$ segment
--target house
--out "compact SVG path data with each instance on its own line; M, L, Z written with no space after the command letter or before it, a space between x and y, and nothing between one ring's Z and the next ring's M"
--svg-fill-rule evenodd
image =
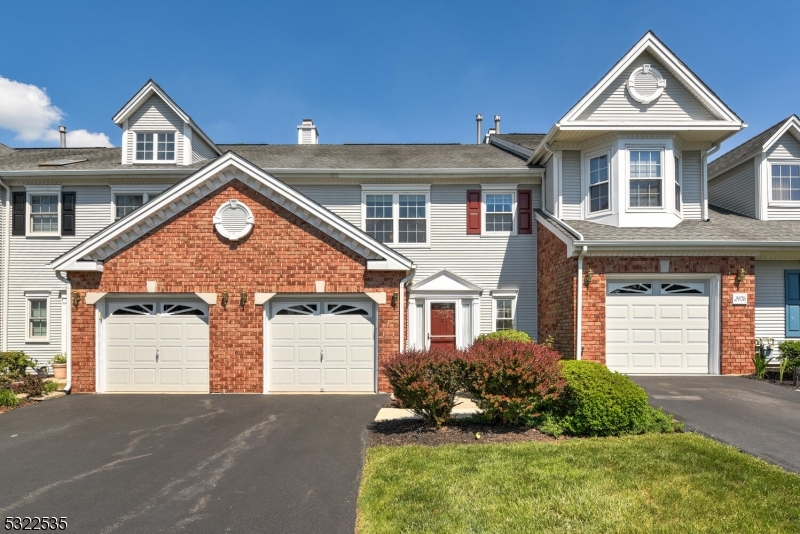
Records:
M514 327L542 339L551 335L565 356L596 360L624 373L743 373L749 371L754 339L756 259L768 250L789 252L798 245L789 226L773 233L768 223L709 204L708 156L746 124L654 35L648 32L547 134L500 134L498 128L476 145L325 145L313 120L301 121L296 145L218 145L156 82L148 81L112 118L122 131L120 148L8 149L0 153L3 238L2 347L25 351L42 361L63 350L69 354L69 384L75 392L178 392L387 391L378 363L400 350L432 346L469 346L478 334Z

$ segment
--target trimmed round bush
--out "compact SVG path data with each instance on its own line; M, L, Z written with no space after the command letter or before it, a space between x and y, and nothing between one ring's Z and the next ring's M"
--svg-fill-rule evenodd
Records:
M558 412L560 412L560 425L567 434L587 436L612 436L657 431L675 431L672 418L648 405L646 392L626 376L609 370L606 366L595 362L570 360L562 362L562 369L566 384L563 394L558 402Z
M480 343L486 341L492 340L507 341L511 341L529 343L534 342L526 332L515 330L501 330L490 333L482 334L477 338L476 342Z
M559 363L561 355L550 347L529 342L488 339L474 344L465 354L465 388L474 398L477 406L483 411L483 417L489 420L513 425L534 424L541 414L543 408L558 398L564 386Z
M423 418L426 423L439 426L448 420L455 405L455 394L462 389L464 366L460 351L435 349L428 350L411 350L398 354L381 366L393 390L395 397L400 400L403 406Z

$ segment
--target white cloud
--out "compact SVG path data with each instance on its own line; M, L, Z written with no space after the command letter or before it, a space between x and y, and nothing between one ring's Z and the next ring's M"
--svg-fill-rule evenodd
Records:
M39 141L58 143L59 139L58 125L63 122L64 112L53 104L44 89L31 84L25 84L0 76L0 128L11 130L15 133L17 139L28 142ZM106 134L89 132L84 129L74 130L67 133L67 146L73 147L102 146L108 147L113 146Z

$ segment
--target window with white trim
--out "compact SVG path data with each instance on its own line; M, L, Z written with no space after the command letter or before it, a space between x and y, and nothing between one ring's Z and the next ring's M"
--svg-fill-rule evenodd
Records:
M514 210L515 195L511 192L486 192L484 196L485 215L484 216L484 231L487 233L512 233L514 230Z
M663 178L662 163L662 150L629 150L629 204L631 208L652 207L662 207Z
M681 210L681 185L682 181L681 172L681 161L678 156L674 156L674 168L675 190L675 210L679 213Z
M30 208L29 209L29 232L33 234L58 234L59 230L59 195L47 194L48 195L31 194L29 197Z
M162 161L166 162L175 161L175 133L136 133L136 140L135 161L140 162L145 161Z
M796 164L771 164L772 201L786 201L793 202L800 201L800 165Z
M603 154L589 160L589 181L590 213L608 210L610 206L609 197L609 154Z
M495 331L508 330L514 330L513 311L513 299L509 298L499 298L495 300Z
M48 332L48 297L28 297L27 302L27 326L26 339L30 341L46 341L49 339Z
M383 193L370 193L364 193L364 231L371 236L382 243L393 245L424 245L428 243L429 231L429 194L421 192Z
M115 217L117 219L121 218L144 204L144 194L117 194L115 197L115 208L116 212Z
M139 207L160 195L158 189L149 190L142 188L135 187L121 188L112 187L112 217L117 220L127 215Z

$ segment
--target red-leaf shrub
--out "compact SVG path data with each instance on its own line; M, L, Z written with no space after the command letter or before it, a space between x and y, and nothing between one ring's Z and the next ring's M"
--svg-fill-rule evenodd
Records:
M550 347L531 343L497 340L484 340L474 344L465 354L465 390L471 394L486 418L508 424L534 424L543 409L560 396L565 385L559 362L561 355Z
M448 420L455 404L455 394L462 389L463 377L463 362L460 351L441 350L435 349L421 351L413 350L398 354L380 366L387 377L396 398L400 400L404 406L423 418L427 423L439 426Z

